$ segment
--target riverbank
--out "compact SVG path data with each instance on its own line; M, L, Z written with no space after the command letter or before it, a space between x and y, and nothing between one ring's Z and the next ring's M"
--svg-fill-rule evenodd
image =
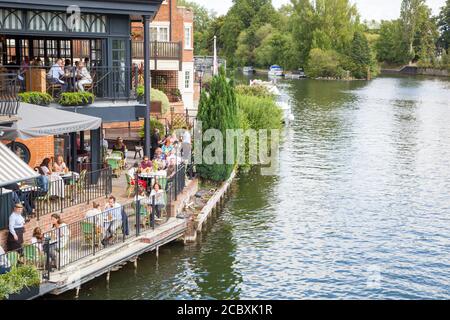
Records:
M381 69L381 74L384 75L420 75L427 76L442 77L446 78L450 77L450 71L448 70L442 69L426 68L422 68L415 66L403 66L405 67L395 68L385 68Z

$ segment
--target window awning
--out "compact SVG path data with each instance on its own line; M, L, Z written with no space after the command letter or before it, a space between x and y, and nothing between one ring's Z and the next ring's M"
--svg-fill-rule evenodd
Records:
M43 107L20 102L18 113L19 120L9 126L5 126L0 125L0 140L4 140L27 139L46 136L50 136L82 131L95 130L101 128L102 119L57 109L50 107Z
M2 143L0 143L0 187L16 182L19 182L35 178L39 175L33 170L6 146Z

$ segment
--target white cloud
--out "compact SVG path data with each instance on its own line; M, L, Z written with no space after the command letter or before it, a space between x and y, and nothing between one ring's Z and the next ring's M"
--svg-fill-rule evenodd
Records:
M372 19L379 20L383 19L386 20L398 18L400 11L401 0L350 0L356 4L363 19L371 20ZM220 14L225 14L232 4L232 0L192 0ZM433 13L437 14L442 6L445 4L445 0L426 0L427 4L433 9ZM288 0L273 0L274 7L279 7L282 5L291 2Z

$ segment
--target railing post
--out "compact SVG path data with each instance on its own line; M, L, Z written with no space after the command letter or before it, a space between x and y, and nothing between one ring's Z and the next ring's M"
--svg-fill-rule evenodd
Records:
M96 250L96 241L97 225L97 216L96 214L93 218L93 256L95 256Z
M136 224L136 236L137 238L140 234L140 205L141 205L139 200L136 200L135 204Z
M152 198L152 204L151 209L152 207L151 214L151 222L150 224L152 229L155 229L155 213L156 209L155 200L155 195L153 195Z
M45 272L43 276L44 279L46 280L50 280L51 265L50 256L50 239L49 237L45 237L43 246L45 259L45 264L44 268Z
M61 270L61 229L60 226L57 230L58 236L58 241L57 239L58 247L58 270Z

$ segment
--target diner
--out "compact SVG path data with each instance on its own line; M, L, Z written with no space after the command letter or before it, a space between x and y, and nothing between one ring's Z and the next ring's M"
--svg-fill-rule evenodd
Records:
M104 233L102 243L104 246L108 245L109 241L113 239L117 232L122 226L122 206L116 202L116 198L113 196L108 197L108 202L105 206L104 213L104 229L103 227Z
M68 88L68 84L64 81L61 79L65 77L64 67L64 63L62 59L58 59L55 64L51 67L49 72L47 75L51 83L54 84L61 85L61 89L64 93Z
M69 262L69 249L68 249L70 237L70 230L66 223L64 222L59 214L52 214L51 219L52 243L50 254L54 261L56 261L56 257L59 256L61 261L59 263L61 267Z
M149 204L151 204L151 207L155 210L155 214L158 219L162 218L161 217L161 212L165 207L166 203L165 202L165 192L158 183L155 183L149 197Z
M140 163L139 167L142 173L143 172L151 172L153 169L153 163L149 158L148 156L144 156L144 158L142 162Z
M79 62L78 66L77 67L77 79L78 79L77 83L77 87L78 91L83 92L85 91L85 86L87 85L91 85L92 83L92 78L87 68L86 67L84 62Z
M112 151L115 152L121 152L122 154L122 159L126 159L127 157L127 149L125 144L124 143L123 138L120 137L119 136L113 146Z
M44 235L41 229L42 228L37 227L33 230L33 234L31 240L31 244L35 246L39 251L39 252L43 252Z
M53 165L53 172L61 174L61 173L65 174L69 172L69 170L64 160L63 156L59 155L56 158L56 160Z
M138 174L138 175L143 172L149 172L149 171L145 171L149 169L149 168L143 171L142 168L143 167L140 167L138 163L136 163L128 170L127 174L129 177L131 186L135 186L136 180L136 174ZM145 190L147 189L147 181L143 179L139 178L138 179L139 189L142 190L142 189ZM151 171L152 167L150 167L150 171Z

